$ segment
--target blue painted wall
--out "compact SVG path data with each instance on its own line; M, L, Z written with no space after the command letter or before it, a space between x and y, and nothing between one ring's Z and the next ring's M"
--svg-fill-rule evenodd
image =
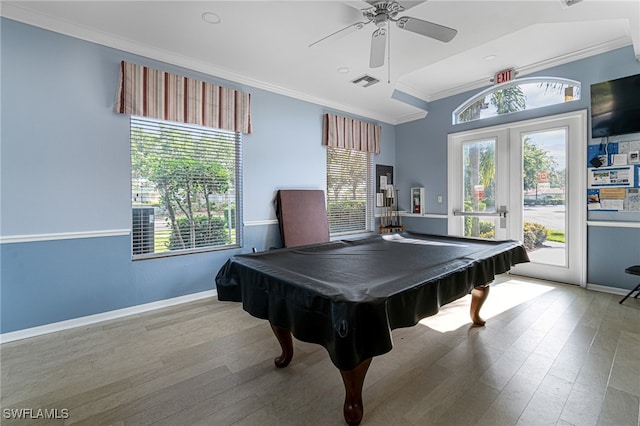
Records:
M635 58L633 50L630 46L531 74L526 76L547 76L568 78L581 82L582 88L581 99L570 103L515 113L476 122L452 125L452 113L460 105L483 89L473 91L431 102L428 109L429 113L424 119L396 126L396 160L397 166L396 186L405 194L414 186L425 186L427 213L447 214L447 135L452 133L590 108L590 84L640 73L640 63ZM633 279L624 273L624 268L640 262L640 229L598 227L588 231L587 262L587 283L619 288L634 288ZM446 233L446 221L439 219L427 219L415 218L404 222L408 230L441 229ZM604 214L590 211L588 220L615 220L640 221L637 214ZM602 250L611 250L614 246L619 256L602 256ZM400 197L400 209L408 209L410 200ZM437 195L443 195L443 203L437 204ZM600 142L588 140L589 144Z
M326 153L320 144L324 107L80 40L1 18L0 28L2 125L0 129L0 234L3 238L79 232L98 232L130 229L130 170L128 117L112 112L120 60L126 60L251 92L254 134L243 136L245 244L244 248L132 262L129 235L7 243L0 244L0 334L60 321L212 289L214 275L231 254L280 245L277 225L262 222L276 219L272 201L278 188L325 188ZM382 152L374 158L375 163L395 166L395 186L406 195L412 186L425 186L428 213L446 214L447 180L446 156L447 134L479 127L478 123L451 126L451 112L476 91L432 102L426 119L397 126L383 124ZM583 84L582 101L485 120L482 127L587 108L589 84L640 72L640 66L629 47L546 70L536 74L576 79ZM588 265L589 283L629 289L633 283L622 272L623 266L640 256L640 231L598 227L589 230ZM405 223L411 231L446 233L446 219L406 218ZM601 253L614 240L625 255L612 260ZM408 209L409 198L400 196L400 208ZM444 197L442 205L435 202L438 194Z
M590 226L587 233L588 245L587 253L588 257L587 274L589 283L626 289L630 290L636 287L640 281L640 277L624 273L624 269L632 265L640 265L640 229L618 228Z
M322 106L242 85L2 18L0 25L1 83L0 230L3 238L45 236L31 242L9 242L0 245L0 334L212 289L216 272L232 254L281 245L277 225L267 222L275 220L273 197L279 188L326 188L326 151L321 145L323 113L332 112ZM58 240L50 234L109 232L130 229L130 162L128 117L112 112L121 59L251 92L253 135L243 135L245 244L244 248L138 261L131 261L130 236L122 235ZM395 165L395 127L382 123L382 152L373 159L377 163Z

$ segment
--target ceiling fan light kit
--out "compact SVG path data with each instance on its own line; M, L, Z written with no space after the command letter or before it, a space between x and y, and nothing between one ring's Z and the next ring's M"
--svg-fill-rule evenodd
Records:
M561 0L562 6L565 8L569 7L581 2L583 0Z
M424 1L418 1L404 2L396 0L389 1L371 0L365 1L372 6L361 11L367 22L357 22L324 37L309 45L310 47L329 39L344 36L349 33L359 30L373 22L377 28L373 31L371 39L370 68L377 68L384 64L388 34L390 29L389 22L395 22L398 28L444 42L449 42L456 36L457 30L431 22L408 16L396 17L411 7Z

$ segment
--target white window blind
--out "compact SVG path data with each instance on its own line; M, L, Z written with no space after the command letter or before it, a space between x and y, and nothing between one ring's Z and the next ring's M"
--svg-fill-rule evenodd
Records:
M239 246L241 241L241 198L241 133L136 117L131 116L131 135L132 252L133 259Z
M373 192L372 188L373 176L373 167L372 154L367 152L327 146L327 213L331 235L372 231L374 222L373 211Z

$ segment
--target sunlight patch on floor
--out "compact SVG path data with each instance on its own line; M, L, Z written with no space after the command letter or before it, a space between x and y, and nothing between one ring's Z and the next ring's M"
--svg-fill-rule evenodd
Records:
M481 318L488 320L512 308L537 297L549 291L554 290L553 286L516 278L511 278L491 286L490 293L480 312ZM442 333L452 331L471 323L469 309L472 296L468 295L441 308L440 313L423 319L419 323Z

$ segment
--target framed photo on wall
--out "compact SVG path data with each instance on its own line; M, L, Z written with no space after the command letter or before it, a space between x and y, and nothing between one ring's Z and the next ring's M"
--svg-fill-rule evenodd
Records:
M378 164L376 166L376 206L381 207L385 206L385 200L388 188L393 186L393 166L390 166ZM391 198L393 198L393 191L391 191Z

